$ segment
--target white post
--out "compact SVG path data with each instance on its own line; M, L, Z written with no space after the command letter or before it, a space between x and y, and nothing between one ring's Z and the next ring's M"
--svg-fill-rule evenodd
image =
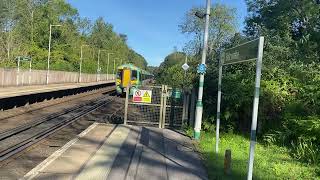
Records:
M52 27L55 26L62 26L60 25L52 25L50 24L49 39L49 46L48 53L47 66L46 81L47 86L49 83L49 79L50 63L51 47L51 42L52 36L51 38L52 34Z
M194 138L197 140L201 139L200 138L200 133L202 121L203 106L202 101L203 94L204 78L204 74L200 74L199 87L198 95L198 99L196 107L196 116L194 132ZM210 15L210 5L211 1L209 0L207 0L206 9L206 16L205 14L206 19L205 24L204 41L204 45L202 53L202 59L201 63L205 65L206 59L206 55L208 46L207 42L208 42L209 21Z
M109 59L110 53L108 53L107 66L107 80L109 80Z
M49 83L49 76L50 62L51 47L51 36L52 30L52 26L50 23L49 38L49 45L48 49L49 47L48 52L47 66L46 81L47 86Z
M115 79L115 60L114 58L114 62L113 75L113 79Z
M220 122L220 117L221 113L220 109L221 105L221 95L222 79L222 68L223 66L222 61L222 57L220 54L219 63L219 70L218 85L218 89L217 106L217 113L216 117L217 115L216 122L216 145L215 150L218 155L219 147L219 138Z
M124 121L124 125L127 125L128 112L128 108L129 96L130 84L130 82L126 88L126 93L125 106Z
M162 118L163 114L162 110L163 112L163 101L165 96L164 93L164 85L162 85L161 88L161 92L160 107L159 122L159 126L157 127L162 128L162 122L163 124Z
M20 72L20 57L18 57L18 59L17 66L18 64L17 70L16 81L16 85L19 86L19 80L20 76L19 78Z
M100 58L100 50L101 52L100 48L98 52L98 57L97 70L97 77L96 81L98 82L99 80L100 68L99 70L100 66L99 68Z
M31 85L31 74L32 64L32 60L30 60L29 65L29 71L28 84Z
M262 65L263 51L264 41L264 37L260 37L259 42L258 56L256 64L256 72L255 89L253 105L252 120L251 128L250 147L249 155L248 170L248 174L247 178L248 180L252 180L253 171L254 153L256 141L257 118L258 116L259 97L260 89L261 73Z
M83 54L83 44L81 47L80 57L79 72L79 77L78 82L81 83L82 79L82 68Z

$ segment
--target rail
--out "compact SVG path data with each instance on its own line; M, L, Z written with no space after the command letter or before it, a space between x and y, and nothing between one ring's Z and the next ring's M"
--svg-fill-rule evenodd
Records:
M49 117L40 119L27 124L22 125L13 129L0 133L0 162L1 162L16 154L38 142L59 130L72 123L76 121L80 118L113 101L115 99L108 97L106 97L102 99L96 99L89 102L83 105L76 106L67 110L63 112L57 113Z

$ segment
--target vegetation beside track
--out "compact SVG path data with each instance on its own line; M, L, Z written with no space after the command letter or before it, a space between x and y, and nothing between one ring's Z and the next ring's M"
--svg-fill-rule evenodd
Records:
M219 52L223 51L247 41L263 36L265 37L261 83L257 133L258 139L263 145L258 145L254 174L256 178L271 179L278 177L280 179L319 179L320 155L320 71L320 31L319 27L320 23L319 13L320 5L318 1L304 0L299 1L293 0L282 1L284 0L265 1L247 0L248 14L242 32L236 27L237 19L236 10L229 6L221 4L214 4L211 9L210 20L207 58L206 62L207 70L205 75L203 99L204 111L202 125L202 129L212 133L215 129L218 86L218 70ZM237 143L234 139L248 143L244 134L250 134L255 77L255 63L246 63L227 66L223 66L222 87L221 119L222 145L224 140L236 145L232 150L236 161L234 171L240 174L246 174L247 146L245 151L241 144ZM197 72L197 66L201 61L204 21L194 16L195 12L205 12L204 7L194 7L187 12L185 17L179 27L181 33L194 36L185 45L182 53L176 50L165 58L156 73L157 82L180 88L198 89L199 83L199 76ZM204 152L209 151L204 147L214 147L213 142L206 145L207 141L202 138L201 146ZM190 67L186 74L180 66L185 62L186 56ZM212 157L207 156L209 162L214 164ZM229 131L239 135L230 136Z
M48 47L50 25L62 25L60 26L53 26L51 36L52 40L51 47L50 70L71 71L78 72L80 67L79 62L81 48L83 52L82 72L89 73L96 73L99 53L101 61L100 60L101 73L111 73L114 66L113 60L116 65L127 62L133 63L142 69L146 69L147 63L144 57L128 46L127 42L128 38L126 34L115 32L113 25L107 22L101 17L99 17L93 21L88 18L81 17L77 9L65 0L1 0L0 3L0 67L10 68L17 67L15 58L19 56L27 56L32 58L32 69L46 69L47 65ZM21 63L21 68L29 68L29 63ZM109 55L110 63L106 63ZM100 54L98 50L102 50Z
M249 153L249 138L244 137L241 135L230 133L221 134L219 152L216 156L215 149L215 132L202 132L201 139L197 147L201 153L205 163L210 180L221 179L246 179ZM315 166L310 166L306 163L302 163L290 156L290 150L285 147L281 147L274 145L266 145L258 143L255 151L254 174L254 179L315 179L320 178L320 169ZM226 149L232 149L231 175L224 175L224 154ZM192 136L192 130L187 130L188 135Z

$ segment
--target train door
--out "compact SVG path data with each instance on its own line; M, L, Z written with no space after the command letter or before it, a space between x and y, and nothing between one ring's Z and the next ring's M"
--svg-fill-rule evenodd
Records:
M122 87L127 87L131 79L131 70L129 69L123 69L122 80Z

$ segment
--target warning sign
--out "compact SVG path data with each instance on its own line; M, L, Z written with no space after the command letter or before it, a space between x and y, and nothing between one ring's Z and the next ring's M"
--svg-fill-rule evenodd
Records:
M133 102L144 103L151 103L152 91L150 90L136 90L133 95Z

